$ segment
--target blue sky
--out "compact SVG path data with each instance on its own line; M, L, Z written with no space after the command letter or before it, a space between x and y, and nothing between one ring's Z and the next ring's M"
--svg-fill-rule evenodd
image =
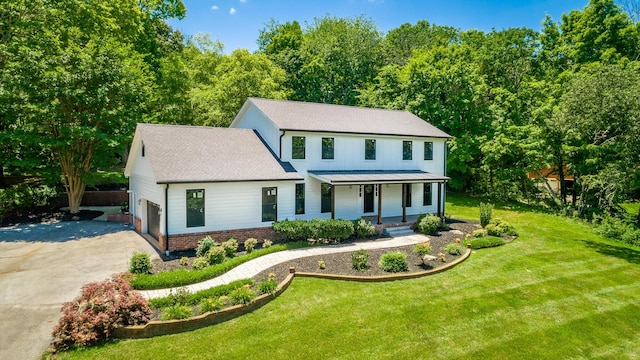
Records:
M422 19L426 20L433 24L452 26L463 30L472 29L489 31L493 28L498 30L513 27L528 27L536 30L540 30L540 23L547 13L558 21L562 14L573 9L581 9L588 4L588 0L424 0L182 0L188 9L186 18L180 21L170 19L169 24L186 35L191 35L201 32L210 33L213 39L219 39L225 46L225 53L229 53L238 48L246 48L252 51L257 49L256 41L260 31L271 18L284 22L298 20L304 28L306 23L311 23L315 17L321 17L327 14L343 17L352 17L363 15L376 23L379 30L385 32L407 22L413 24Z

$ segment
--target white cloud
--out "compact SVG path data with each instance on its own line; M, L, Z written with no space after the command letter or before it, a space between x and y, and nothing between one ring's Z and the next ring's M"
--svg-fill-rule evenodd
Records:
M216 5L214 5L210 8L214 11L215 11L219 9L220 8Z
M231 9L230 7L229 14L234 15L236 13L236 9L232 7Z

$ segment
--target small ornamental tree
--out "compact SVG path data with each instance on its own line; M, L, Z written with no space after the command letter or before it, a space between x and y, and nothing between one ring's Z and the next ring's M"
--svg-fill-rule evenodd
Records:
M148 322L151 314L148 302L140 293L132 288L126 274L114 274L111 279L101 282L95 282L84 285L80 296L69 302L64 303L61 309L63 316L55 327L52 334L53 338L52 343L55 351L66 350L75 346L87 346L109 339L118 326L143 324Z

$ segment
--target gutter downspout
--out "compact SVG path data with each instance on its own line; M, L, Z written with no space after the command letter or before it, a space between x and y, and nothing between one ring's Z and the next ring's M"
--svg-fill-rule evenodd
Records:
M166 246L165 255L169 256L169 243L168 245L169 240L168 221L168 193L169 185L167 182L165 189L165 236Z
M285 134L286 134L286 130L282 130L282 134L280 135L279 142L279 157L281 161L282 159L282 139Z

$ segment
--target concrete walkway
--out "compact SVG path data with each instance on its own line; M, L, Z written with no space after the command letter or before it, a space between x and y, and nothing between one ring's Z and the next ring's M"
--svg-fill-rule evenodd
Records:
M250 278L269 268L282 263L301 258L313 256L346 252L350 252L362 249L367 250L380 249L411 245L423 242L428 241L428 237L420 234L399 237L387 240L361 242L305 248L282 251L262 256L242 264L232 269L221 276L202 282L182 287L191 292L195 292L226 284L238 280ZM150 299L164 297L177 288L163 289L141 291L144 297Z

